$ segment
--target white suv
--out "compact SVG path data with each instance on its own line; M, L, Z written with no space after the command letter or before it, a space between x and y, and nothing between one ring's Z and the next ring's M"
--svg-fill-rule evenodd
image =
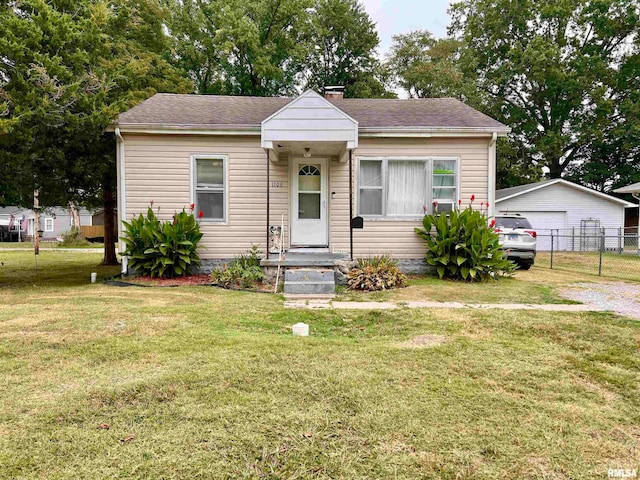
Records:
M500 237L499 241L503 248L507 253L507 258L515 262L522 270L527 270L533 265L536 254L537 233L526 218L518 214L505 214L495 216L495 231Z

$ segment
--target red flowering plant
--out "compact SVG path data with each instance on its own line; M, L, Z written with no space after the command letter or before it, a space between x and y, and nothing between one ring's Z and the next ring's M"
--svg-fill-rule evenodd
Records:
M128 222L123 222L125 234L123 238L126 248L123 254L128 257L130 266L141 275L148 275L153 277L170 278L187 274L200 265L200 261L196 246L202 237L199 226L194 217L193 213L188 213L183 209L180 213L175 213L171 221L161 222L155 214L151 205L147 210L146 215L141 214Z
M463 210L455 209L448 212L436 213L425 215L423 222L423 228L415 228L416 233L427 242L426 263L434 268L439 277L467 281L487 280L510 275L515 271L515 265L505 258L505 254L499 243L499 238L488 221L485 213L474 209L472 204L475 199L473 194L467 208Z

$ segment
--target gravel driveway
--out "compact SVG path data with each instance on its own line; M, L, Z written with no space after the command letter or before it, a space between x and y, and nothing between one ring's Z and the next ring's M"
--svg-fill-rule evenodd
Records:
M610 311L635 319L640 320L640 284L620 283L578 283L571 286L560 291L561 295L568 299L582 302L585 304L595 306L605 310Z

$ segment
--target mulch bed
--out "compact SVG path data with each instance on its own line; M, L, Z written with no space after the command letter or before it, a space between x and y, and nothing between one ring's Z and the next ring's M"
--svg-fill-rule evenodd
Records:
M154 286L178 286L201 285L212 285L212 280L210 276L206 274L196 274L173 278L157 278L149 276L138 276L128 280L130 283Z
M133 286L156 287L168 287L191 286L195 285L214 286L222 287L213 283L210 275L204 274L196 274L181 277L162 279L149 276L123 277L119 276L108 280L104 282L113 286ZM231 287L225 288L231 290L237 290L267 293L273 293L273 285L261 282L253 288L247 289L236 287Z

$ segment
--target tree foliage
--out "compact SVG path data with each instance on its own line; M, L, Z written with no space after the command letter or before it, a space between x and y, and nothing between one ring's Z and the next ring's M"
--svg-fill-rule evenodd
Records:
M199 93L267 96L293 94L303 66L303 60L306 56L304 37L308 18L308 10L312 5L312 0L228 0L224 2L179 0L166 0L170 13L167 23L173 43L173 61L175 65L183 68L196 83Z
M457 98L468 103L478 104L477 90L472 80L464 75L458 61L460 51L462 43L451 38L437 39L428 31L419 30L404 34L393 36L393 41L387 61L388 68L393 72L396 84L406 91L411 98L425 98L448 97Z
M202 0L163 0L168 12L167 23L171 41L171 62L190 76L198 93L265 96L294 95L302 88L313 88L319 91L326 85L344 85L347 96L378 97L392 95L384 88L384 72L375 57L375 50L380 42L374 25L358 0L228 0L221 2Z
M42 206L66 205L71 201L81 205L96 206L105 198L105 206L112 205L112 193L115 188L115 139L104 131L119 113L158 91L189 91L190 85L162 57L166 47L162 30L162 11L154 0L84 0L66 1L23 0L4 4L0 9L0 94L4 106L0 135L0 157L3 165L1 183L5 203L8 198L28 207L34 190L39 190ZM105 251L110 260L115 259L112 245L105 241Z
M306 88L311 88L321 92L325 85L340 85L345 87L345 97L357 98L388 97L393 95L384 87L384 73L379 62L375 57L375 50L379 44L379 38L374 24L358 0L316 0L314 9L310 17L310 30L308 36L309 54L305 60Z
M523 0L516 2L509 0L467 0L452 6L453 22L449 32L466 45L460 60L464 72L477 77L477 84L490 103L488 108L502 121L514 129L514 137L519 144L527 148L531 159L549 168L551 178L559 177L570 165L598 163L600 155L609 151L612 160L617 156L616 165L637 161L637 150L633 148L634 140L614 145L622 139L630 120L637 124L637 95L635 105L628 80L638 76L638 35L640 8L636 0Z

